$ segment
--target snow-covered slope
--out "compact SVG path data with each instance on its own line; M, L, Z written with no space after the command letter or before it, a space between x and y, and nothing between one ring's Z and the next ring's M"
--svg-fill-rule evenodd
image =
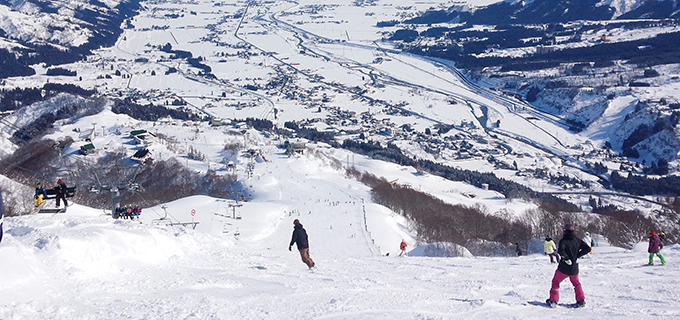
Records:
M77 0L73 1L0 1L0 28L4 33L3 37L31 44L51 44L61 46L65 48L76 47L86 43L93 34L101 31L98 24L105 24L105 20L115 13L115 9L122 1L115 0L111 1L86 1Z
M319 173L308 167L308 174L295 177L260 177L258 188L271 187L268 196L280 195L280 202L269 198L246 203L235 212L242 219L232 219L227 201L205 197L191 197L167 204L168 214L185 222L199 222L196 228L166 225L153 219L165 215L160 207L144 209L141 221L114 220L98 211L75 204L65 214L24 216L5 218L5 234L0 249L0 272L3 276L0 290L0 319L389 319L544 319L548 317L591 319L672 319L680 316L680 281L677 277L680 246L670 246L662 251L668 262L667 266L645 267L647 255L645 242L629 251L608 246L601 238L593 255L581 260L581 277L588 305L583 309L558 308L550 310L540 304L547 298L555 266L540 252L521 257L457 258L397 257L399 237L405 234L390 215L367 208L369 233L364 229L361 202L348 203L364 191L314 180ZM290 253L287 249L294 218L300 219L309 233L312 257L318 266L317 271L308 271L295 250ZM306 178L308 187L302 199L290 199L291 192L276 185ZM562 284L561 303L573 303L573 290L568 281ZM380 250L390 256L378 255L376 243L390 242ZM299 166L294 159L289 165Z

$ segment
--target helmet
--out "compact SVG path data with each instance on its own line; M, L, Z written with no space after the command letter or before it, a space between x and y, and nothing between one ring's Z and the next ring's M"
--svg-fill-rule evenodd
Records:
M589 232L585 232L586 237L587 236L590 236L590 233Z
M573 225L571 224L565 224L564 229L566 231L573 231L575 230Z

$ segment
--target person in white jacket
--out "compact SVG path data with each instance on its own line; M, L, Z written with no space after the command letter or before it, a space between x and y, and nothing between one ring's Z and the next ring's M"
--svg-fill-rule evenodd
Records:
M585 234L582 240L591 248L589 254L593 254L593 250L592 247L594 246L594 242L591 237L589 232L585 232Z
M557 251L556 245L551 237L546 237L544 243L544 253L548 255L550 258L551 263L554 263L559 262L560 257Z

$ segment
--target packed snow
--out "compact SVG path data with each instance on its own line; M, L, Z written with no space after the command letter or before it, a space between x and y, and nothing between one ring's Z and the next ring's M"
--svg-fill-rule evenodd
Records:
M553 310L543 306L556 267L538 248L523 256L442 258L422 256L407 221L382 207L371 203L368 188L344 177L343 168L335 169L322 159L311 155L290 158L272 148L263 162L257 164L253 177L246 182L253 192L251 201L235 206L233 201L202 196L191 197L143 210L139 220L113 219L102 211L71 203L66 213L25 215L5 218L5 234L0 245L0 273L3 277L0 293L0 319L542 319L549 317L592 319L668 319L680 317L680 281L677 276L680 247L676 245L662 249L668 264L664 266L647 266L646 242L641 243L632 250L611 247L600 237L593 254L581 260L581 280L586 294L587 306L579 310L565 306L574 302L573 287L567 282L562 283L561 302L566 305ZM311 256L318 268L310 271L301 261L296 249L287 251L294 219L299 219L309 234ZM363 164L396 177L413 176L409 169L366 159ZM399 256L400 239L407 240L409 256ZM450 188L452 183L439 180L438 188Z

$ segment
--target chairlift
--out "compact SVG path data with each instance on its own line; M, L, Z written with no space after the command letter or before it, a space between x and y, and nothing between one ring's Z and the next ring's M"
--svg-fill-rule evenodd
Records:
M184 227L191 226L194 230L199 223L200 222L191 221L193 222L171 222L171 221L168 216L167 210L167 206L164 205L160 207L164 210L164 217L162 217L158 219L153 219L152 221L152 225L155 224L160 224L161 222L168 221L166 224L168 226L175 226L179 225Z
M153 219L152 221L152 225L156 224L160 224L162 222L166 220L168 220L167 207L168 206L162 205L161 207L164 211L164 217L158 218L160 219Z
M142 187L137 183L133 183L129 185L128 184L127 190L131 192L140 192L142 191Z

